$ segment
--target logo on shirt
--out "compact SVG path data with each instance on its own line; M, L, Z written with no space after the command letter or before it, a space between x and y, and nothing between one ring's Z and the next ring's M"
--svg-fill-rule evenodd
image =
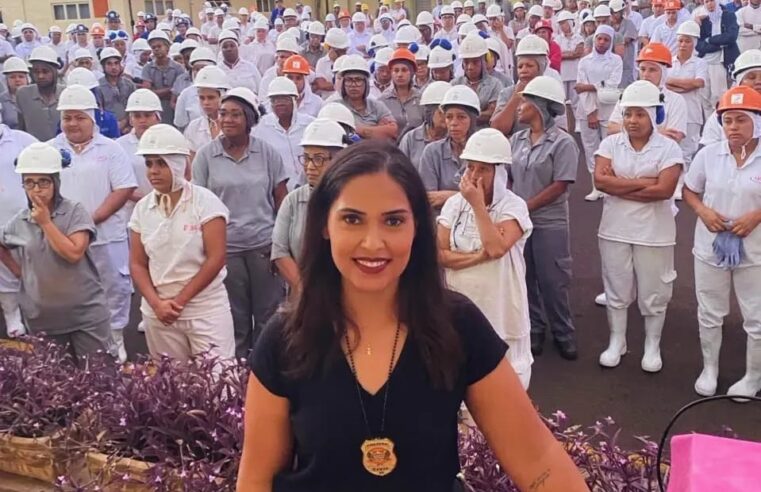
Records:
M757 184L761 184L761 175L757 175L759 176L754 176L750 178L751 181Z
M203 229L202 228L201 224L185 224L182 231L190 233L199 232Z

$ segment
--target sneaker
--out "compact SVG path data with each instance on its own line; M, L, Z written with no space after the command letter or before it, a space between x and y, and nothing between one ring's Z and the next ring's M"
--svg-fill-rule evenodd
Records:
M137 326L137 331L141 333L145 333L145 326L144 321L140 321L140 322Z
M607 301L606 294L602 293L597 296L596 297L594 301L598 306L603 306L603 307L607 306Z
M597 201L603 198L605 194L595 189L594 189L587 195L586 195L584 199L589 202L592 202Z

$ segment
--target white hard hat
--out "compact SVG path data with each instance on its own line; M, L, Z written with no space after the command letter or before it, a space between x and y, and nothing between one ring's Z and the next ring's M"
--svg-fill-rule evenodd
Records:
M687 20L682 23L677 30L677 35L684 35L696 38L700 38L700 27L695 21L691 20Z
M440 46L437 46L432 49L428 59L428 67L432 69L443 68L448 67L453 65L455 57L453 52L445 49Z
M494 52L498 57L501 50L504 45L498 39L491 37L485 39L488 50Z
M544 12L542 7L539 5L532 5L528 12L528 17L533 17L531 16L539 17L543 17Z
M398 22L397 26L397 30L402 27L412 25L412 24L409 20L405 18Z
M36 32L37 32L37 29L33 24L29 23L25 23L21 25L21 29L22 33L24 30L32 30Z
M278 52L282 51L289 52L296 54L299 54L301 50L296 39L291 36L282 36L278 38L276 45L276 51Z
M417 16L415 24L418 26L426 25L427 26L433 26L435 22L433 15L427 11L421 11Z
M82 111L92 109L97 109L97 103L94 95L89 88L81 85L69 85L60 94L58 105L56 109L59 111L70 110L78 110Z
M419 44L417 51L414 53L416 61L423 61L427 62L428 58L429 55L431 50L430 49L427 45L423 44L421 44L420 46Z
M498 17L503 15L503 13L501 7L497 4L491 4L487 9L486 17L489 18L493 18Z
M167 34L163 31L159 29L155 29L151 31L148 37L148 43L154 40L160 40L164 41L169 44L172 44Z
M566 21L575 21L575 17L574 16L571 12L564 10L563 9L558 15L557 19L558 23Z
M156 124L147 129L142 135L138 143L136 155L171 155L175 154L186 155L190 155L190 148L187 140L179 130L167 124Z
M607 17L611 16L611 10L609 6L605 5L599 5L594 9L593 16L593 17L597 18L602 17Z
M376 65L387 66L393 55L394 51L391 47L385 47L380 49L375 53L374 62Z
M464 106L475 110L477 114L480 114L480 103L477 93L465 85L454 85L445 94L443 99L440 105L443 110L450 106Z
M312 146L338 148L343 148L347 145L342 141L345 133L342 127L336 121L326 118L317 118L308 125L304 131L300 144L302 146Z
M128 112L162 112L162 107L161 102L157 95L152 90L141 88L134 91L129 97L125 111Z
M36 61L49 63L60 67L60 63L58 57L56 53L53 49L48 46L38 46L32 50L28 60L30 63Z
M554 7L555 3L554 4L554 0L542 0L541 5L543 7Z
M750 49L741 53L736 59L734 65L733 78L738 79L738 76L744 72L753 69L757 69L761 68L761 50L757 49Z
M663 105L660 89L649 81L642 80L638 80L629 85L623 92L619 105L623 108L628 107L653 107Z
M151 50L146 39L142 38L137 38L133 43L131 48L133 53L135 53L139 51L149 51Z
M518 44L516 50L516 56L548 55L549 51L549 47L546 41L537 35L529 34L522 39Z
M463 7L463 3L458 0L454 0L451 4L452 8L455 9L459 8L462 9Z
M512 164L512 155L510 141L506 138L502 132L493 128L486 128L478 131L469 137L463 150L460 156L461 160L473 161L494 164Z
M372 36L370 40L368 45L369 49L376 49L390 46L387 40L382 34L377 34Z
M540 75L531 80L526 86L521 94L523 94L538 97L561 105L565 105L565 95L563 86L559 81L551 77Z
M249 15L249 12L247 8L243 7L241 7L238 12L238 15Z
M79 48L74 51L74 55L72 59L77 60L89 58L92 60L93 56L90 50L86 48Z
M478 13L472 17L472 22L476 25L483 22L488 22L488 19L485 15Z
M227 29L228 30L233 30L240 29L240 20L236 18L233 17L224 21L222 27L223 30Z
M283 26L284 24L283 18L279 17L277 18L276 18L273 24L275 25L273 26Z
M169 50L168 55L173 58L176 56L181 56L181 43L172 43Z
M283 18L288 17L297 17L298 14L297 13L294 8L286 8L284 11L282 16Z
M324 36L326 32L325 27L321 22L317 21L312 21L309 25L307 29L307 34L313 34L321 36ZM265 23L266 26L266 20Z
M47 143L39 142L34 142L27 146L18 156L15 171L18 174L56 174L62 172L62 157L60 151Z
M48 30L49 33L62 33L62 31L61 27L56 25L52 25Z
M227 93L221 98L222 102L226 101L227 99L234 98L241 100L250 105L253 110L260 116L259 109L260 104L257 97L255 93L249 89L244 87L236 87L226 92Z
M341 55L334 61L331 70L333 74L340 72L341 67L344 61L348 56L349 55Z
M360 12L355 12L352 17L352 23L366 23L367 19L364 13Z
M207 47L203 46L194 50L191 54L189 58L189 63L191 66L195 63L201 61L209 62L215 64L216 64L216 57L211 49Z
M513 11L519 8L527 9L524 3L522 2L515 2L517 3L513 4Z
M458 36L464 38L471 33L479 31L477 27L473 22L467 22L460 25L458 29Z
M465 23L472 22L472 18L470 15L463 13L458 16L455 23L456 25L460 25Z
M172 27L171 24L164 22L162 22L157 25L156 30L167 31L172 31Z
M96 76L92 71L82 67L76 67L68 75L66 79L66 86L80 85L90 89L97 87L98 83Z
M318 114L318 119L329 119L345 125L349 127L353 130L356 130L356 124L355 119L351 111L345 106L339 103L332 102L324 105L320 110Z
M336 22L336 18L334 14L332 13L328 13L325 18L325 21L328 22Z
M472 32L466 36L460 45L460 56L462 59L479 58L484 56L488 51L486 40L481 37L477 32Z
M7 58L3 65L2 73L5 74L22 72L29 74L29 68L26 62L22 59L16 56L12 56Z
M416 42L420 38L420 34L416 27L409 25L411 26L404 26L398 29L395 36L394 41L395 44L410 44Z
M452 87L450 83L442 81L434 81L427 85L422 94L419 102L420 106L433 105L439 106L442 102L446 94Z
M193 85L198 88L206 88L220 90L229 90L231 87L227 74L220 68L214 65L210 65L202 68L194 78Z
M224 16L225 14L225 13L222 9L218 8L214 10L214 15L217 16Z
M70 23L67 27L65 31L66 34L69 34L75 31L77 24L75 23Z
M452 6L453 5L443 5L440 11L440 17L442 17L445 15L450 15L454 16L455 14L454 10Z
M473 1L471 0L465 0L464 4L463 2L463 7L466 8L471 7L475 7L475 5Z
M301 29L298 27L289 27L284 33L280 34L283 35L289 35L295 39L298 42L301 36Z
M289 96L298 97L299 93L295 83L286 77L282 76L277 76L269 84L267 95L268 97L279 96Z
M121 53L116 49L112 47L107 47L102 49L100 53L100 63L104 62L107 58L118 58L119 60L123 59Z
M348 35L342 30L338 28L330 28L326 34L325 43L332 48L339 49L348 49L350 46Z
M224 41L233 40L236 44L239 43L238 37L233 31L228 29L225 29L220 32L218 39L218 43L221 47Z
M269 23L266 19L262 18L258 18L254 23L254 29L258 30L261 29L265 30L269 30Z
M625 8L625 3L621 0L611 0L609 3L609 7L612 13L613 12L619 12L624 10Z
M342 75L348 72L361 72L369 77L370 73L367 62L365 60L362 56L354 54L347 56L343 62L339 71Z
M196 49L201 45L196 40L188 38L185 38L180 45L180 52L184 51L188 49Z

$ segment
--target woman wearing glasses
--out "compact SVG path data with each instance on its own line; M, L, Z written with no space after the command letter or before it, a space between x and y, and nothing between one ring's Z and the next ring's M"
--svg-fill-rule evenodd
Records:
M80 358L98 351L106 351L111 343L110 319L105 292L89 248L96 234L96 228L92 218L82 204L63 198L61 191L60 173L70 162L56 149L45 143L32 143L17 157L16 172L21 175L29 207L17 213L0 233L0 261L21 280L19 299L22 311L32 334L44 334L55 342L66 345L75 357Z
M292 291L298 290L300 283L300 275L298 267L302 251L302 240L306 223L307 205L312 191L338 151L346 146L347 138L340 125L334 121L324 118L319 118L310 123L306 129L300 143L304 153L298 157L303 167L307 183L289 193L284 200L278 212L273 232L271 258Z
M370 74L366 60L358 55L348 55L344 60L339 71L341 77L340 90L341 97L338 102L342 103L354 114L357 125L357 134L364 139L396 139L398 131L397 123L388 107L382 102L368 97L370 90L369 80Z

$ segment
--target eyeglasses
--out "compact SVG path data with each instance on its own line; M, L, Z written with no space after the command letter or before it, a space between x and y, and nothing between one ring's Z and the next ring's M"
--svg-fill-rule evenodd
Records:
M297 157L299 161L302 166L306 166L310 162L317 168L321 168L331 160L331 156L317 155L311 156L305 154Z
M35 180L31 179L27 179L23 181L23 188L27 190L32 190L36 187L38 187L42 190L48 189L53 183L52 179L45 178L41 178L43 179Z
M346 77L344 78L343 79L343 83L348 86L358 86L362 85L365 81L366 79L363 77Z
M235 111L219 110L218 115L220 119L224 118L237 119L245 118L245 114L241 111Z

